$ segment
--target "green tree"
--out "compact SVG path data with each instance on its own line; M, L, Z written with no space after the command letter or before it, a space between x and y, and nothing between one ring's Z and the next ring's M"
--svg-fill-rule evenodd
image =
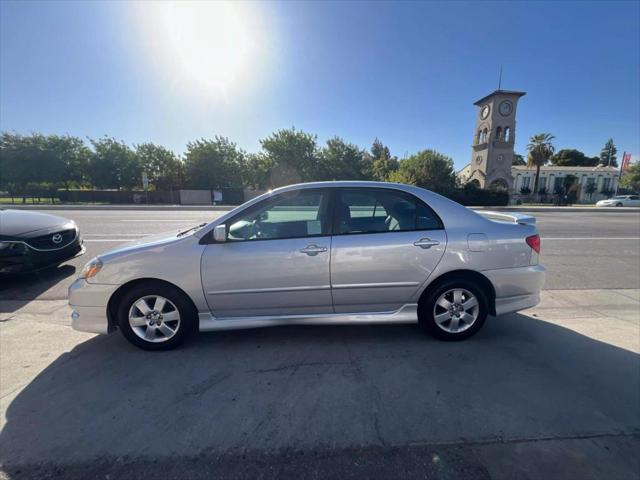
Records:
M23 203L27 193L37 196L45 194L54 198L58 186L63 186L68 189L73 184L79 185L85 181L88 161L90 152L82 140L76 137L52 135L48 136L36 133L29 135L24 135L9 133L2 133L0 137L0 186L23 195Z
M62 136L53 135L46 137L46 147L49 153L51 165L55 165L54 170L48 176L50 181L56 183L60 183L68 190L72 185L79 186L88 180L88 171L89 161L91 157L91 151L80 138L66 135Z
M371 161L370 168L363 172L367 178L380 181L388 181L392 173L398 169L399 165L398 159L396 157L392 157L389 148L383 144L377 137L373 143L371 149Z
M611 166L616 167L618 166L616 157L617 151L613 139L609 139L606 143L601 152L600 157L600 164L606 166Z
M141 186L141 167L135 154L124 142L118 141L113 138L105 136L97 140L91 140L93 151L89 161L88 170L90 180L95 187L102 188L113 188L117 189L130 188Z
M387 160L391 159L391 154L389 148L386 146L376 137L373 142L371 149L371 155L374 160L384 159Z
M263 153L262 152L255 154L247 154L242 175L243 179L243 183L247 186L255 189L262 190L269 188L272 184L271 179L271 174L274 166L272 160Z
M640 193L640 162L635 162L637 163L631 165L623 176L619 185L636 193Z
M456 182L456 177L454 169L454 164L452 159L433 150L424 150L413 155L405 160L400 161L398 170L394 172L390 175L390 180L394 182L410 184L415 185L444 194L451 192L455 188Z
M523 156L519 154L516 154L514 153L512 161L512 165L517 166L525 166L526 164L526 162Z
M149 142L141 144L135 146L135 152L141 168L143 172L146 172L150 183L154 186L156 190L163 190L176 188L181 186L184 181L184 166L180 159L170 150L164 147Z
M318 180L360 180L364 178L363 171L363 164L365 160L364 152L354 144L348 143L339 137L335 137L327 141L326 145L319 153L319 158L321 166Z
M531 136L527 148L528 152L527 165L530 168L536 167L536 172L533 193L537 193L538 191L539 174L541 166L545 165L548 161L550 157L554 154L555 148L551 142L556 138L549 133L542 133Z
M550 160L553 165L560 166L596 166L601 160L597 157L589 157L579 150L573 149L562 149L550 157Z
M245 153L225 137L217 136L212 140L201 139L187 144L187 150L185 154L185 170L188 183L191 187L207 189L242 186L242 173L244 169Z
M291 183L313 181L322 176L322 170L319 164L319 154L317 146L317 136L293 128L286 130L280 130L261 140L260 141L264 154L273 167L271 173L269 186L274 187L291 184Z
M43 151L44 141L44 136L37 134L26 136L18 134L3 132L0 137L0 185L22 194L26 193L26 185L31 182L41 182L45 180L45 155Z

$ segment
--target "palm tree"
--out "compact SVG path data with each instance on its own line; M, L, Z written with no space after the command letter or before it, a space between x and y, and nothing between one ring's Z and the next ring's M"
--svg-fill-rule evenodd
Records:
M527 147L528 152L527 161L528 168L536 167L536 172L533 192L534 194L538 192L538 188L539 174L541 166L547 163L555 151L555 148L551 142L556 138L551 133L541 133L532 136Z

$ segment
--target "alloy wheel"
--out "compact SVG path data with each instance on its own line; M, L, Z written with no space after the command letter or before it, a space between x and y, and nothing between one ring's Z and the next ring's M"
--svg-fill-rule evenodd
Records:
M156 343L164 342L174 337L180 327L181 322L180 313L175 304L168 299L158 295L150 295L142 297L134 302L129 310L128 318L129 324L133 332L139 337L147 342Z
M435 321L439 328L449 333L459 333L464 331L471 327L478 318L479 310L479 304L478 300L472 293L465 289L459 288L455 288L446 291L439 297L434 306L433 316Z

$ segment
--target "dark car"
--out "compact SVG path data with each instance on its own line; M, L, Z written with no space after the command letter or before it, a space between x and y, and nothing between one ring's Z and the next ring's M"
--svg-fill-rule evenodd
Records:
M55 266L75 256L82 255L85 251L78 227L74 221L62 217L36 212L16 210L0 209L0 279L20 273L27 273L48 267Z

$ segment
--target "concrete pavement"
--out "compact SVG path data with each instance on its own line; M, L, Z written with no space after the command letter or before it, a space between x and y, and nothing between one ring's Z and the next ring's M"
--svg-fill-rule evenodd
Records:
M241 478L276 478L285 474L318 478L351 478L366 476L437 478L633 478L640 470L635 453L640 445L640 289L617 290L559 290L544 292L541 305L519 314L490 319L481 333L467 342L443 343L424 336L412 326L288 327L202 335L180 350L156 354L136 350L118 335L105 337L71 331L65 301L43 301L22 305L0 301L0 391L3 423L0 456L6 478L82 478L109 475L113 478L206 478L211 475Z

